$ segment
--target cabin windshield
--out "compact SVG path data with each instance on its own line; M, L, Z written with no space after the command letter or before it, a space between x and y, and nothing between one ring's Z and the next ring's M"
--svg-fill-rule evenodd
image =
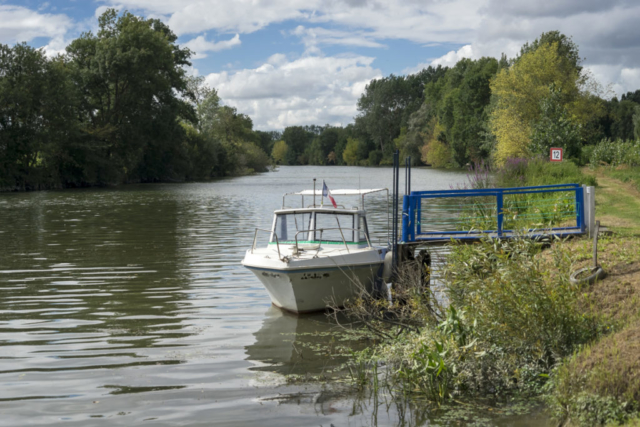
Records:
M292 241L296 241L296 234L298 241L306 241L309 237L309 231L311 228L312 213L309 212L305 213L298 213L278 214L276 217L275 226L274 230L279 242ZM272 235L271 242L276 242L276 237Z
M338 242L342 243L344 238L344 242L355 242L357 234L353 231L357 227L357 223L353 221L358 217L356 215L350 214L322 213L316 213L315 232L314 241L333 242Z
M307 212L303 213L284 213L276 215L273 232L270 243L294 243L297 238L298 243L367 243L368 231L365 216L354 213L316 212Z

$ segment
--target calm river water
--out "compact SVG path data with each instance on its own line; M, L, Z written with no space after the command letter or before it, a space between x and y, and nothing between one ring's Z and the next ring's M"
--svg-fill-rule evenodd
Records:
M268 295L254 276L239 264L246 250L251 245L255 227L270 228L273 210L281 206L283 193L312 187L312 178L325 179L330 188L391 187L391 169L347 167L282 167L275 172L208 183L132 185L115 188L0 194L0 425L137 425L296 426L395 425L408 416L389 407L380 410L318 384L286 385L284 374L317 374L328 371L343 361L317 355L309 347L330 340L332 326L323 315L299 317L284 314L271 306ZM465 173L413 169L413 189L443 189L465 180ZM386 197L374 197L368 207L375 240L386 241ZM416 425L428 424L426 417L410 415Z

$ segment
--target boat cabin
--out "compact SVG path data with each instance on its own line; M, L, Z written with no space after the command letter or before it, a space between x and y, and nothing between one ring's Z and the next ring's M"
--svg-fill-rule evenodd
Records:
M285 209L275 211L271 235L270 244L294 244L301 248L310 247L316 248L320 245L363 245L370 246L370 241L365 212L361 210L354 210L319 207L315 208Z

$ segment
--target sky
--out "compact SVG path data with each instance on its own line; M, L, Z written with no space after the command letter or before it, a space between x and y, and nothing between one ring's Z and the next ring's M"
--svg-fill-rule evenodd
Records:
M110 7L163 21L177 34L179 44L193 50L190 74L203 76L208 84L217 90L224 103L251 117L257 130L280 130L293 125L348 125L357 114L357 101L370 80L384 76L413 73L429 65L453 65L461 58L499 57L503 53L513 58L525 42L535 40L543 32L557 30L572 38L579 46L585 70L611 94L617 96L640 87L640 0L291 0L51 0L47 2L32 0L0 0L0 43L12 45L21 41L44 49L48 55L62 54L70 41L87 31L96 31L98 16Z

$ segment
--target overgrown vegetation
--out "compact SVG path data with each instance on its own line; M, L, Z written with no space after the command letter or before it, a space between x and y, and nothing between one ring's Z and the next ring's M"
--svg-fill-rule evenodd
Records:
M361 297L345 311L367 326L367 334L375 335L380 344L357 355L351 371L360 387L371 386L374 373L377 382L404 396L418 396L436 405L490 397L495 401L514 398L544 396L553 416L564 425L635 425L640 416L640 346L640 272L640 237L626 234L600 237L599 262L609 274L606 278L591 285L571 284L570 273L592 262L592 241L585 239L559 240L544 243L521 239L506 241L488 239L474 245L452 245L438 285L428 291L423 286L418 266L405 265L398 283L393 287L394 301ZM533 159L509 161L493 179L504 185L552 184L570 181L594 185L594 174L584 175L572 161L559 164ZM605 187L599 187L598 204L609 195L619 201L616 190L625 191L624 185L604 176ZM470 175L472 185L485 185L489 175L475 170ZM620 230L616 217L599 214L609 227ZM640 216L620 218L640 228ZM629 194L637 203L639 193Z
M360 355L387 365L387 380L393 382L398 391L422 395L439 405L452 398L483 396L504 397L512 393L538 394L554 367L580 345L588 342L599 334L598 316L584 312L580 303L581 288L568 280L569 274L575 262L574 257L560 245L551 247L548 258L540 258L541 243L517 238L511 241L486 240L474 245L452 247L444 274L447 305L441 308L433 296L425 298L425 290L415 284L389 307L381 307L364 296L346 310L353 313L384 341L375 351ZM361 377L362 359L356 369Z

